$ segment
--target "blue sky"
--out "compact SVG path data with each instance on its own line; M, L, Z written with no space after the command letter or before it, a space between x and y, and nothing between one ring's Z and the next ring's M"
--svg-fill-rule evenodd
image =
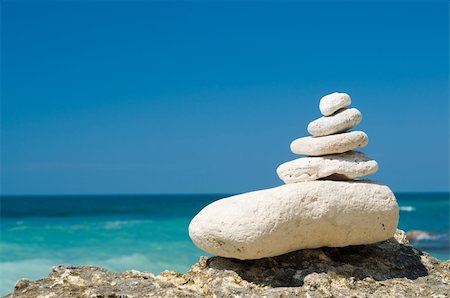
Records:
M306 125L320 115L318 104L321 96L334 91L347 92L364 116L359 128L369 135L369 146L361 150L379 162L380 170L372 179L384 182L395 191L449 191L449 74L448 1L382 2L175 2L2 1L2 47L1 190L3 194L166 193L237 193L280 185L275 169L282 162L296 158L289 150L290 141L307 134Z

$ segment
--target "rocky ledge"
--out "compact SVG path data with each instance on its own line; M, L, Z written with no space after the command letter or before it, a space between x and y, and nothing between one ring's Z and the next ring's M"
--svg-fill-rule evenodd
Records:
M131 270L123 273L112 272L93 266L74 266L62 265L55 267L48 277L37 281L19 280L13 292L5 297L101 297L108 298L119 297L123 298L140 297L297 297L448 297L450 292L450 261L442 262L409 245L405 234L398 230L394 238L377 244L352 246L341 248L323 248L297 251L277 257L244 261L219 257L203 258L185 274L165 270L158 276L148 273Z

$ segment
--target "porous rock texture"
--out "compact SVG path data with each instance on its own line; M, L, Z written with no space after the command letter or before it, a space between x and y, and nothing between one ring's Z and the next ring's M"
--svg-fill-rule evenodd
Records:
M319 156L333 154L343 153L357 148L366 146L368 143L368 137L363 131L351 131L327 136L315 137L310 136L299 138L293 141L290 146L292 153L313 156Z
M351 245L374 243L388 239L394 235L398 222L398 206L394 195L388 186L368 181L332 181L324 180L287 184L273 188L246 193L218 200L203 208L192 220L189 226L189 234L194 243L203 250L219 256L240 259L256 259L275 256L301 249L324 247L341 247Z
M341 154L328 155L317 157L304 157L283 163L277 169L277 173L280 179L287 183L294 183L307 181L311 181L323 178L331 180L346 180L353 179L373 174L378 170L378 165L376 161L369 158L368 156L361 152L353 151L349 151Z
M117 273L93 266L74 266L62 265L55 267L48 277L35 281L22 280L18 281L13 292L4 297L11 298L26 298L47 297L70 298L74 297L119 298L150 297L326 297L384 297L448 297L450 290L450 261L440 261L408 245L405 235L402 231L397 231L395 237L381 243L340 248L323 248L297 251L277 257L245 261L216 257L207 258L203 257L185 274L166 270L157 276L150 273L131 271Z

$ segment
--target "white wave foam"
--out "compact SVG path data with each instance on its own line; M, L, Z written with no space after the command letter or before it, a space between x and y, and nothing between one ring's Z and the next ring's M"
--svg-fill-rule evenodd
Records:
M121 229L123 226L134 225L149 223L153 223L152 222L151 220L117 220L115 221L108 221L104 223L103 228L107 230L114 229Z
M66 224L47 224L41 228L48 230L52 230L75 231L94 230L103 229L107 230L120 229L124 227L142 224L150 224L154 222L151 220L114 220L110 221L98 221L78 223ZM20 230L29 229L33 227L27 226L19 226L8 229L12 231L15 230Z
M416 238L417 241L424 240L436 240L444 237L444 235L439 235L441 234L436 235L428 233L423 233L425 234L418 235Z
M414 230L412 231L408 231L407 234L407 238L411 241L431 240L435 240L447 237L449 236L446 234L435 234L425 231Z
M9 228L8 231L18 231L30 229L29 228L28 226L17 226L15 227Z
M400 206L399 209L401 211L411 212L416 210L416 208L412 206Z

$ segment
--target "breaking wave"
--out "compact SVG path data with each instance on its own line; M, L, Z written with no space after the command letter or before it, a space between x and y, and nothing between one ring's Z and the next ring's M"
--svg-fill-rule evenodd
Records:
M411 212L416 210L416 208L412 206L400 206L399 209L401 211Z

